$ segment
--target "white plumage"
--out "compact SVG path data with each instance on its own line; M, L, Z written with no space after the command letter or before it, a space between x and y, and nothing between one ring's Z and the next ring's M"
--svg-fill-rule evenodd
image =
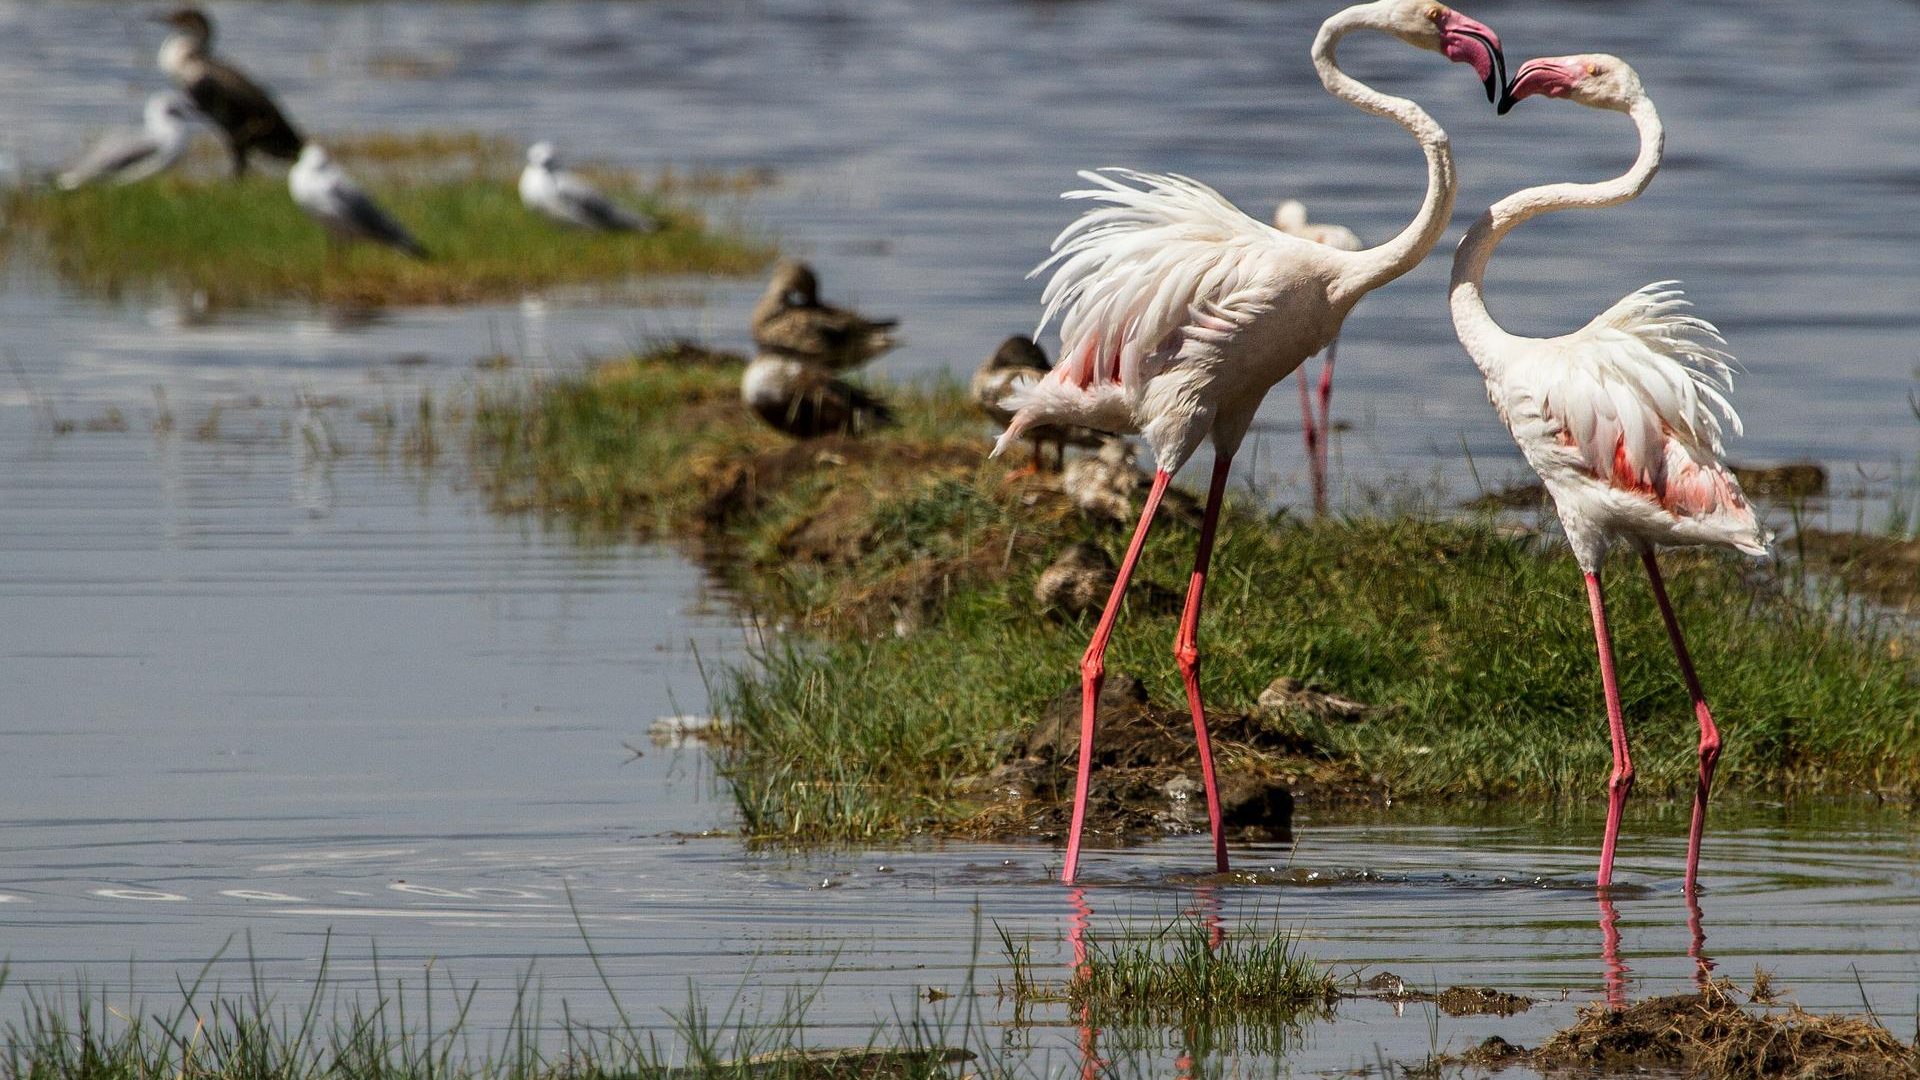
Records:
M1699 766L1684 886L1690 895L1695 886L1708 794L1721 743L1660 572L1655 548L1662 544L1716 544L1755 556L1768 555L1772 539L1723 459L1722 430L1742 430L1725 392L1731 388L1732 361L1715 326L1687 312L1688 304L1673 281L1658 282L1630 294L1570 335L1541 339L1510 335L1493 320L1484 302L1482 281L1493 250L1510 231L1535 216L1562 209L1611 207L1640 196L1658 170L1664 148L1664 128L1636 73L1616 57L1594 54L1530 60L1509 84L1499 111L1528 96L1543 94L1630 115L1639 133L1640 151L1632 167L1615 179L1591 184L1561 183L1529 188L1498 201L1471 228L1455 255L1450 300L1456 332L1485 378L1489 399L1552 497L1586 585L1609 727L1613 766L1607 785L1609 804L1597 881L1610 885L1617 839L1633 772L1600 572L1612 542L1623 539L1638 550L1700 725Z
M373 200L330 156L318 143L308 141L289 173L289 191L295 203L326 230L330 238L368 240L395 248L414 258L426 259L427 251L412 235Z
M188 144L187 122L193 114L187 102L176 93L163 92L150 95L144 110L144 129L139 132L121 132L105 137L56 179L57 186L64 190L73 190L91 183L107 181L117 184L127 184L156 175L172 167L184 153Z
M559 223L592 230L614 232L653 231L659 228L658 222L613 202L579 175L562 167L550 142L536 142L527 151L527 163L519 178L518 191L524 206Z
M1375 30L1472 65L1492 94L1501 57L1494 31L1432 0L1376 0L1343 10L1324 22L1312 46L1312 61L1329 93L1403 126L1419 142L1427 164L1428 191L1417 215L1390 243L1356 253L1290 236L1243 213L1210 187L1186 177L1115 169L1079 173L1092 186L1064 196L1097 204L1062 230L1036 274L1050 272L1040 329L1057 320L1063 345L1055 368L1007 397L1015 415L993 450L998 455L1029 431L1053 424L1144 435L1157 467L1129 550L1082 662L1082 719L1073 814L1062 877L1074 881L1087 800L1093 733L1107 647L1127 586L1168 483L1205 439L1214 443L1215 459L1191 580L1174 648L1194 725L1217 870L1229 869L1220 807L1198 677L1200 604L1230 464L1268 390L1336 336L1346 314L1361 297L1414 268L1443 233L1453 202L1454 176L1446 133L1414 102L1381 94L1339 71L1334 52L1339 39L1355 29Z

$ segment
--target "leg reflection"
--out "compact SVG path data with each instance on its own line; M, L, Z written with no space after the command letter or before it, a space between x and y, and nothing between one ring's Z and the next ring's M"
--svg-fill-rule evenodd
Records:
M1084 888L1076 886L1068 889L1068 900L1071 911L1068 923L1068 941L1073 959L1073 967L1070 978L1076 982L1086 976L1088 952L1085 936L1089 926L1092 911ZM1098 1055L1099 1029L1092 1024L1090 1003L1083 1003L1079 1011L1078 1024L1080 1059L1080 1075L1083 1080L1094 1080L1101 1075L1106 1064Z
M1603 888L1598 895L1600 913L1599 924L1602 934L1603 981L1608 1008L1616 1011L1624 1009L1627 1003L1626 988L1630 970L1621 959L1619 952L1618 910Z
M1703 917L1696 889L1686 889L1685 899L1689 914L1688 923L1690 934L1690 944L1688 953L1695 963L1695 983L1702 991L1706 990L1717 964L1705 951L1706 936L1704 930Z

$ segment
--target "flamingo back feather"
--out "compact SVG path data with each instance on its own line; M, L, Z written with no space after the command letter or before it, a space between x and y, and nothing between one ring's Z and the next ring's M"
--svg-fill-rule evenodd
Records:
M1741 433L1740 419L1723 392L1731 388L1734 359L1720 347L1726 343L1713 324L1685 312L1690 305L1673 281L1662 281L1632 292L1577 332L1539 343L1500 379L1514 401L1532 398L1545 434L1577 457L1580 471L1617 489L1644 495L1669 513L1688 518L1730 516L1733 524L1758 537L1762 531L1736 480L1723 461L1722 426ZM1526 426L1523 407L1509 414L1518 436Z

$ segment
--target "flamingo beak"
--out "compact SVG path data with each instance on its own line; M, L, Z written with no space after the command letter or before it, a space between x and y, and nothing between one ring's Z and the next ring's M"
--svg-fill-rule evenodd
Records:
M1490 103L1496 102L1499 90L1505 84L1506 66L1498 36L1490 27L1448 8L1440 18L1442 39L1441 52L1453 61L1469 63L1482 80Z
M1544 94L1551 97L1565 97L1585 73L1579 66L1553 58L1536 58L1523 65L1504 89L1497 106L1497 113L1504 116L1521 99L1538 94Z

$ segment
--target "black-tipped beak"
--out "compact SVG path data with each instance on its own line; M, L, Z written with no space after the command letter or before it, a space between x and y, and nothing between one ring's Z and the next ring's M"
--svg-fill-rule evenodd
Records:
M1511 95L1511 85L1503 89L1496 106L1496 114L1503 116L1507 114L1518 100Z
M1499 45L1485 35L1473 30L1460 31L1480 42L1487 50L1491 61L1489 73L1483 81L1490 103L1495 103L1506 87L1506 67L1503 52Z

